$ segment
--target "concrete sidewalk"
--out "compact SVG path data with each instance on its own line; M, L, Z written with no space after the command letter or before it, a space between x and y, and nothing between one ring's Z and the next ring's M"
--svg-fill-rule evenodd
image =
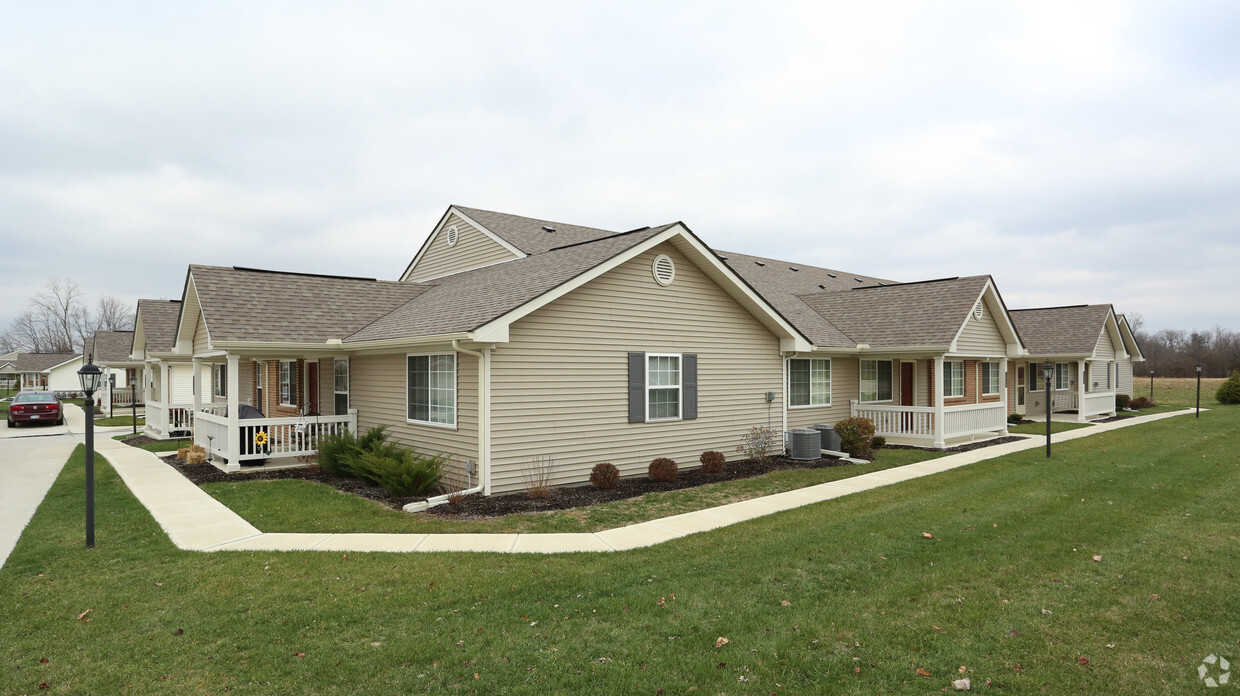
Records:
M1042 448L1046 442L1042 436L1021 440L768 496L594 533L528 534L395 534L263 533L152 454L108 438L96 439L97 451L106 457L139 501L146 506L171 539L181 549L199 551L231 551L440 552L554 553L620 551L649 546L692 534L898 482L914 479L1019 451ZM1139 417L1062 432L1051 436L1054 443L1194 412L1189 410Z

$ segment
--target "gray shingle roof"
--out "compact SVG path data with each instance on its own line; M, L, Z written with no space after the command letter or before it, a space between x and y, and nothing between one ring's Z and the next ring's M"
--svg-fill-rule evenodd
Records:
M1105 325L1107 315L1111 310L1111 305L1079 305L1065 307L1010 310L1009 314L1025 345L1032 356L1047 355L1091 355Z
M139 299L138 304L138 316L141 322L146 344L146 352L169 352L174 348L176 330L181 310L181 300Z
M426 290L378 320L348 337L345 342L353 342L468 332L496 319L610 259L678 224L671 224L624 233L614 233L604 238L550 250L523 258L456 274L419 284Z
M190 270L212 341L298 342L318 343L333 339L343 339L431 287L423 284L290 273L231 267L191 265Z
M832 323L856 343L869 344L872 348L908 346L949 346L972 310L990 276L967 277L882 286L857 287L846 291L822 292L800 297L819 314L831 318Z
M20 353L14 362L17 372L41 372L81 356L81 354L65 353Z
M130 354L133 341L134 331L102 331L95 331L89 346L86 350L87 354L92 354L95 363L106 363L131 362Z
M842 330L830 315L825 316L808 305L800 296L823 292L851 290L855 287L866 287L894 281L791 262L731 252L717 252L727 265L748 283L812 342L821 347L854 347L859 342Z
M544 253L554 248L596 240L617 234L619 231L611 231L519 216L503 213L456 206L452 206L526 254L537 254ZM548 232L543 226L552 228L555 232Z

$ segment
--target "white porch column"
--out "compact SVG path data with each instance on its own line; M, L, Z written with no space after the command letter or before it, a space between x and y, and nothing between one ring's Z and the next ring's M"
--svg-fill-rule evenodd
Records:
M1086 360L1078 360L1078 367L1077 406L1077 422L1086 422L1087 418L1084 414L1084 409L1086 390Z
M193 406L194 412L197 413L201 411L202 403L202 360L196 357L192 359L192 384Z
M945 417L943 387L943 365L944 361L942 355L936 355L934 359L934 373L933 377L934 403L934 448L945 448Z
M1008 380L1008 373L1009 365L1006 357L1000 360L1001 368L1001 381L1000 400L1003 405L1004 423L1001 433L1002 437L1009 435L1008 428L1008 417L1011 407L1009 403Z
M241 467L239 459L241 448L239 421L239 407L240 403L239 394L240 389L239 370L239 356L230 352L227 357L227 402L228 406L227 447L227 462L226 471L239 471Z

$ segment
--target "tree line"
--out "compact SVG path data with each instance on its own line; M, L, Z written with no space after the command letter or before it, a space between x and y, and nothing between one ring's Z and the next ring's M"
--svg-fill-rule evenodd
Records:
M1240 332L1234 331L1217 326L1212 330L1200 331L1188 331L1176 329L1165 329L1149 333L1142 328L1140 314L1128 314L1129 323L1145 360L1134 364L1134 375L1145 376L1151 368L1158 377L1196 377L1196 365L1202 365L1202 377L1228 377L1233 370L1240 369Z
M87 339L100 330L132 330L135 318L133 309L114 296L100 294L93 308L88 306L86 294L77 282L68 279L50 278L43 289L30 297L26 308L0 334L0 355L15 351L35 353L80 353Z

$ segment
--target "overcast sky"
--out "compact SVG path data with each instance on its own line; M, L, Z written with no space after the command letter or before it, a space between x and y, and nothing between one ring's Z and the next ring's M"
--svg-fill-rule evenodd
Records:
M72 277L88 291L136 298L180 298L187 263L219 264L396 279L450 203L615 230L681 220L713 247L907 281L991 273L1010 308L1108 302L1144 316L1146 329L1240 327L1240 4L1233 2L905 3L607 3L29 2L0 0L0 325L5 327L49 276Z

